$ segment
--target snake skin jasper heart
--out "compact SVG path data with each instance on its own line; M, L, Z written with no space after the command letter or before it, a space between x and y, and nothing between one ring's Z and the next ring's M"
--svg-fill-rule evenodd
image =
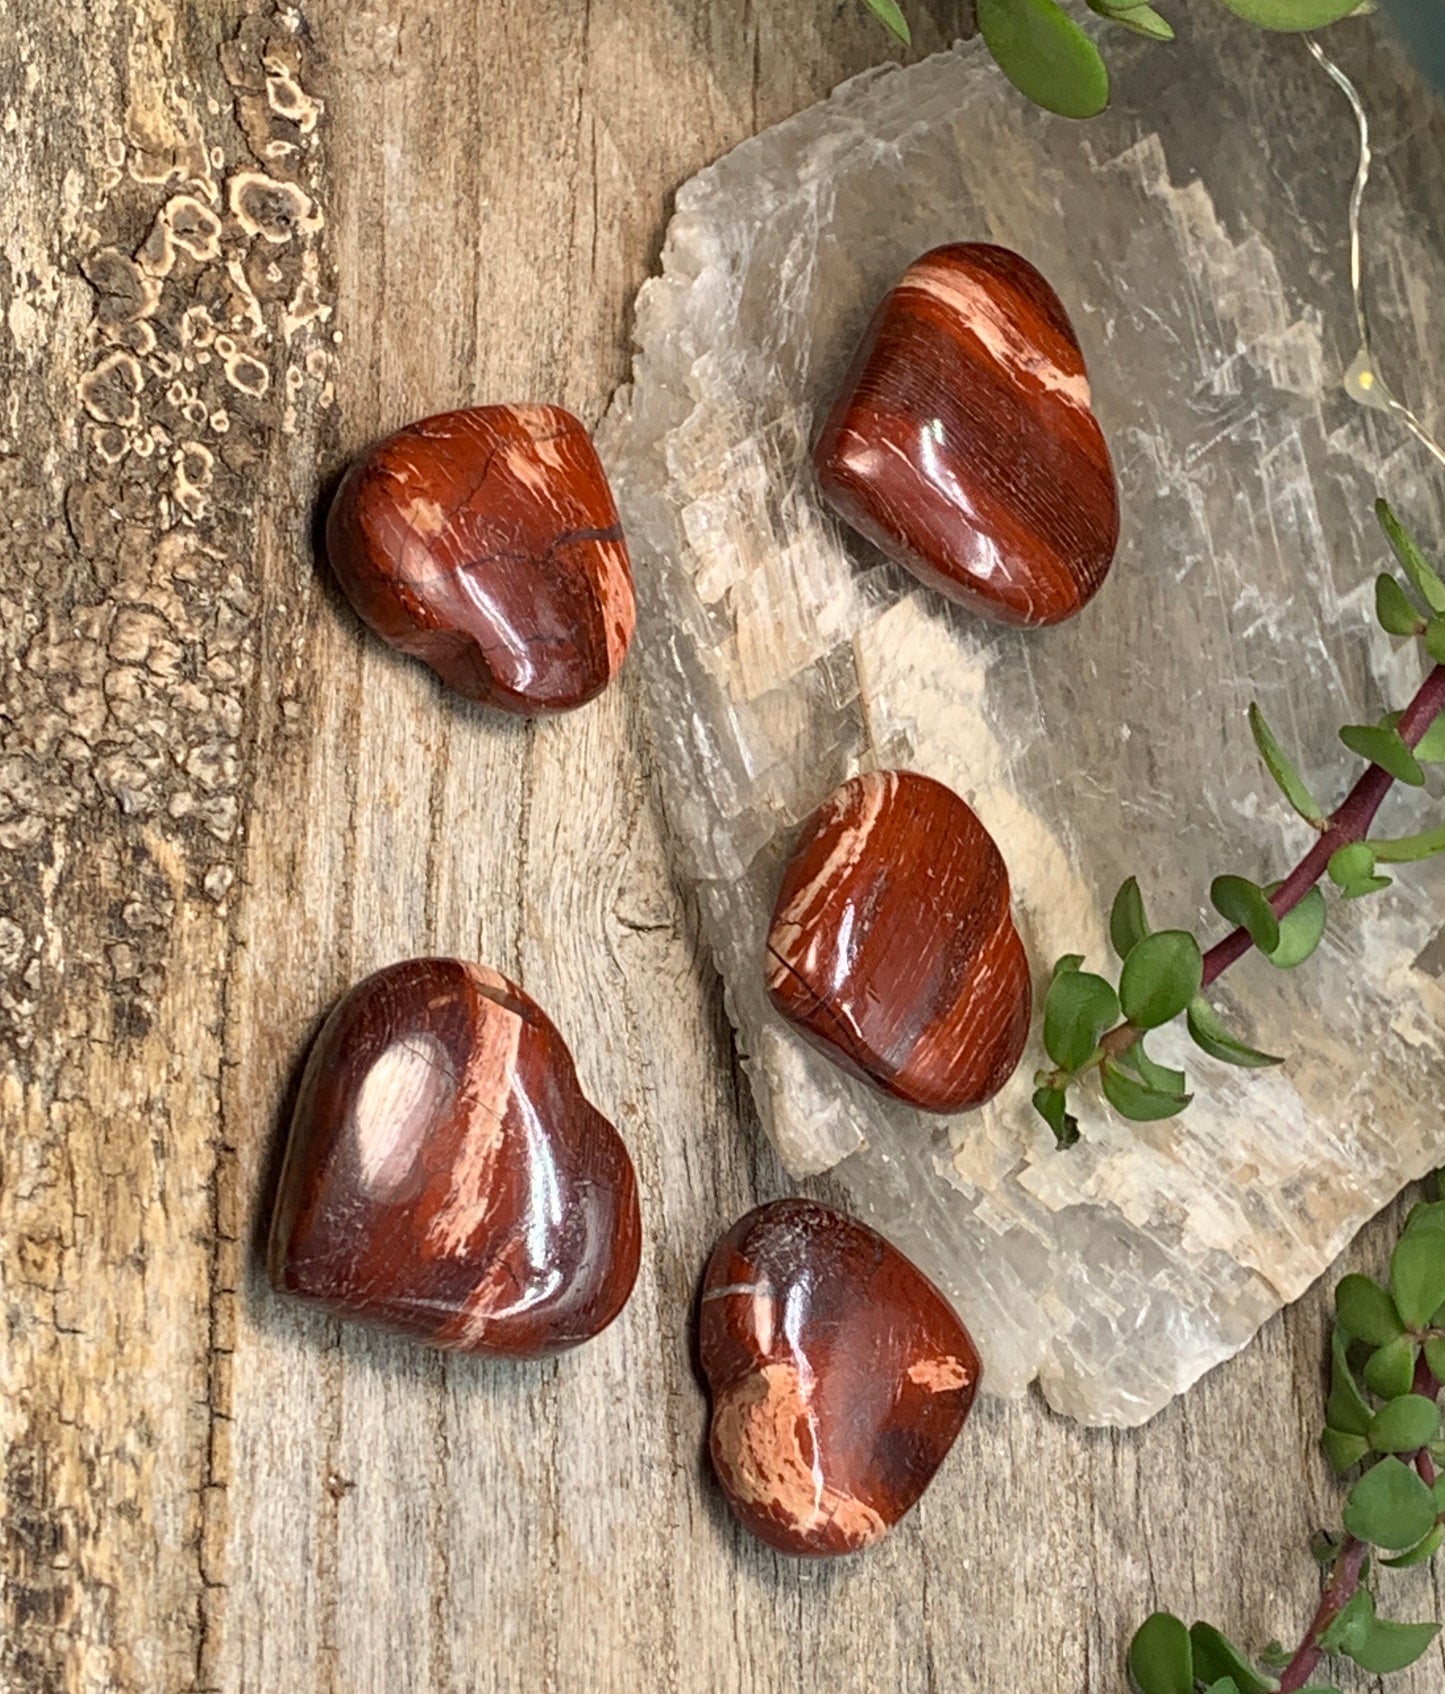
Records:
M805 825L785 871L768 935L767 985L773 1004L808 1040L844 1068L908 1103L935 1112L961 1111L987 1100L1009 1078L1023 1051L1030 1021L1031 990L1027 958L1012 919L1007 868L991 836L966 803L944 784L908 771L876 771L857 777L836 790Z
M557 407L487 406L442 414L411 425L378 445L343 479L327 518L327 552L337 576L360 616L388 643L427 662L452 689L490 706L532 716L576 708L598 695L621 666L634 629L635 609L628 553L610 487L589 436L579 420Z
M987 244L955 244L934 249L911 265L877 311L814 450L815 465L824 495L845 520L886 554L943 593L991 619L1019 625L1052 625L1079 611L1102 585L1116 548L1119 525L1117 485L1107 445L1092 410L1084 361L1069 318L1053 290L1032 264L1007 249Z
M341 1317L369 1320L450 1349L525 1357L555 1352L593 1337L616 1317L629 1297L639 1265L641 1227L634 1167L614 1127L582 1096L569 1050L551 1021L523 991L493 971L454 959L421 957L382 969L353 988L333 1011L310 1053L295 1111L270 1239L270 1274L277 1289L318 1303Z
M982 1369L971 1337L939 1290L885 1239L861 1223L816 1202L792 1199L763 1206L744 1217L718 1243L708 1264L701 1299L698 1349L712 1398L710 1450L716 1472L736 1514L748 1529L784 1553L818 1556L852 1553L878 1540L917 1502L952 1446L970 1411Z

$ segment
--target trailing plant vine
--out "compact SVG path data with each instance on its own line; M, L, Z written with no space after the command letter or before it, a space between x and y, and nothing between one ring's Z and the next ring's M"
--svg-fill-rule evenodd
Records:
M977 22L985 44L1008 79L1038 105L1064 116L1081 119L1099 114L1109 103L1109 75L1096 44L1058 0L976 0ZM1372 7L1368 0L1221 0L1232 12L1268 30L1294 32L1315 29ZM1117 26L1162 42L1172 40L1175 32L1166 18L1147 0L1085 0L1090 10ZM900 0L864 0L864 4L901 42L911 43L910 29Z
M1215 877L1210 902L1231 929L1205 951L1190 931L1151 928L1138 879L1129 877L1113 900L1108 935L1120 964L1117 983L1084 968L1083 955L1066 955L1056 963L1043 1009L1043 1043L1053 1067L1036 1075L1033 1103L1064 1148L1079 1139L1070 1096L1084 1083L1095 1080L1113 1109L1134 1122L1169 1119L1193 1100L1185 1073L1154 1062L1145 1049L1146 1034L1183 1016L1194 1044L1217 1060L1252 1069L1282 1063L1228 1029L1206 992L1236 961L1255 949L1279 969L1295 969L1317 949L1326 928L1327 906L1320 884L1327 879L1344 899L1363 898L1390 885L1380 867L1407 863L1445 852L1445 824L1395 839L1372 837L1368 831L1393 784L1422 787L1427 764L1445 763L1445 583L1382 499L1375 511L1405 579L1383 572L1376 580L1377 621L1396 640L1421 640L1432 666L1407 706L1373 724L1348 724L1338 732L1343 745L1369 763L1338 806L1328 814L1307 786L1256 705L1249 707L1250 728L1262 760L1292 809L1315 831L1314 843L1283 879L1262 885L1236 873Z
M1393 1253L1386 1286L1362 1275L1347 1275L1338 1286L1322 1449L1336 1476L1356 1475L1344 1503L1341 1532L1319 1536L1313 1550L1327 1573L1318 1606L1296 1647L1273 1644L1252 1658L1209 1623L1190 1626L1168 1612L1155 1613L1136 1632L1128 1653L1129 1678L1137 1694L1339 1694L1318 1676L1329 1657L1346 1657L1372 1676L1403 1669L1419 1659L1440 1633L1438 1624L1395 1622L1381 1616L1375 1588L1380 1567L1401 1568L1427 1563L1445 1542L1445 1434L1439 1401L1445 1376L1445 1202L1417 1204Z

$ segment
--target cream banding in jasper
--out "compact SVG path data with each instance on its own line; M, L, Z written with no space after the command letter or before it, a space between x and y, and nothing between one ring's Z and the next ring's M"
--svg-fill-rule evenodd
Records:
M921 1360L910 1366L907 1375L912 1382L935 1393L954 1391L967 1386L971 1379L970 1371L953 1355L940 1358Z
M537 443L531 446L516 445L506 448L505 461L509 474L532 493L542 498L549 498L552 490L552 481L549 471L558 468L546 457L551 444ZM552 458L557 457L553 447Z
M378 1197L388 1196L404 1184L432 1125L450 1109L457 1087L457 1077L446 1047L428 1031L415 1031L390 1043L365 1074L352 1107L350 1120L361 1182L368 1193Z
M495 1184L497 1161L503 1144L503 1126L513 1086L523 1021L519 1015L486 994L478 1000L478 1026L458 1093L457 1110L465 1116L463 1139L453 1166L451 1187L445 1202L432 1219L426 1237L428 1247L448 1256L462 1253L489 1215Z
M595 550L594 583L601 609L606 637L609 670L615 672L625 656L633 634L636 613L625 544L619 541L598 543Z
M712 1442L714 1456L728 1486L739 1500L779 1512L805 1535L827 1525L834 1528L851 1549L862 1548L884 1536L887 1526L881 1516L864 1502L825 1483L815 1453L805 1453L799 1432L804 1426L813 1434L814 1418L807 1391L794 1364L772 1363L725 1391L718 1399L713 1419Z
M735 1296L751 1298L753 1305L752 1325L754 1346L761 1357L766 1357L771 1350L774 1333L774 1315L776 1304L776 1291L767 1281L723 1285L704 1292L703 1303L720 1298Z
M862 793L862 809L856 821L843 830L824 864L778 915L769 935L769 946L776 956L770 960L769 979L775 987L786 981L790 970L805 972L812 961L806 953L799 954L798 943L818 903L826 899L838 879L845 878L861 859L887 800L898 784L897 772L869 772L834 799L834 810L853 803L854 786Z
M981 280L956 274L940 265L920 264L906 274L899 288L916 288L954 310L995 362L1017 374L1029 376L1069 404L1088 410L1092 396L1086 374L1067 372L1028 343L1009 318L1004 304L992 297Z

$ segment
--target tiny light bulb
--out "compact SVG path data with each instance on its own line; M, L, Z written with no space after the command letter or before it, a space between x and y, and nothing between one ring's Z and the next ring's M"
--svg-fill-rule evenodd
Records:
M1362 346L1344 376L1344 385L1351 398L1364 407L1375 410L1386 411L1392 408L1393 397L1374 364L1370 349Z

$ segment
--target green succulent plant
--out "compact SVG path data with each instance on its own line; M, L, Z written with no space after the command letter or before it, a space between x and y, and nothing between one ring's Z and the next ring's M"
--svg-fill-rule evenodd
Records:
M1119 962L1117 981L1083 968L1084 956L1071 953L1057 960L1042 1011L1042 1040L1052 1067L1036 1074L1033 1104L1064 1148L1078 1140L1078 1124L1070 1105L1079 1087L1095 1080L1108 1104L1123 1117L1140 1122L1173 1118L1193 1100L1185 1073L1157 1063L1145 1050L1148 1033L1183 1016L1193 1044L1216 1060L1252 1069L1281 1064L1227 1027L1208 995L1213 984L1237 961L1256 949L1278 969L1295 969L1316 950L1325 930L1329 910L1321 884L1328 882L1342 901L1363 898L1391 885L1381 868L1415 862L1445 852L1445 825L1435 823L1415 834L1390 839L1369 834L1376 814L1394 784L1423 788L1426 766L1445 762L1445 579L1430 564L1382 499L1375 510L1402 575L1382 572L1375 586L1375 616L1392 639L1421 643L1430 668L1404 711L1387 713L1378 723L1346 725L1338 731L1342 745L1367 763L1335 810L1326 812L1288 757L1257 706L1250 706L1249 723L1259 755L1286 802L1315 835L1306 853L1282 879L1261 883L1237 874L1219 875L1210 886L1210 902L1231 930L1206 950L1188 930L1151 928L1138 879L1128 878L1113 899L1108 937Z
M1063 116L1080 119L1096 115L1108 105L1110 88L1107 67L1095 43L1059 0L976 0L978 28L986 45L1008 79L1038 105ZM1229 10L1264 29L1286 32L1308 31L1330 24L1354 13L1373 9L1371 0L1220 0ZM1110 23L1159 41L1172 41L1175 32L1165 16L1146 0L1085 0L1089 9ZM864 4L902 43L911 43L910 28L900 0L864 0Z
M1336 1476L1352 1480L1342 1509L1342 1530L1317 1536L1313 1550L1325 1573L1319 1604L1296 1647L1273 1644L1251 1656L1212 1625L1157 1611L1136 1632L1128 1652L1129 1681L1136 1694L1339 1694L1321 1673L1330 1659L1347 1659L1373 1677L1405 1668L1420 1658L1436 1640L1440 1626L1432 1622L1398 1622L1383 1617L1376 1592L1382 1568L1406 1568L1430 1562L1445 1541L1445 1436L1440 1404L1445 1365L1445 1203L1439 1200L1415 1205L1393 1254L1385 1283L1352 1273L1338 1283L1322 1449Z

